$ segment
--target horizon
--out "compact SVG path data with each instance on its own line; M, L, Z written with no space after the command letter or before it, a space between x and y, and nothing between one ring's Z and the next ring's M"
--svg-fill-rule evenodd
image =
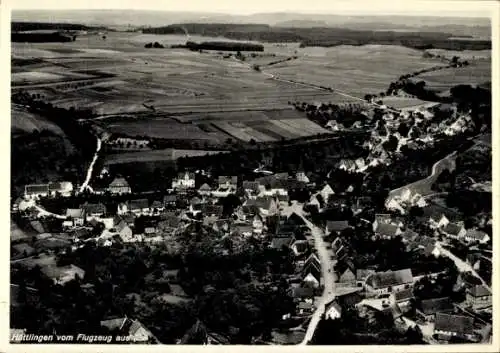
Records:
M82 7L82 2L61 4L56 0L40 0L35 3L37 8L33 8L33 0L17 0L11 6L12 12L27 11L151 11L163 13L204 13L212 15L222 15L249 16L263 14L291 14L345 16L407 16L448 18L452 17L475 18L491 18L493 10L493 5L498 3L486 0L480 2L476 1L422 0L418 1L412 0L393 3L389 1L374 0L370 1L364 0L332 0L328 1L314 0L306 2L297 0L286 1L286 11L279 5L282 1L275 1L255 0L251 3L234 4L231 0L220 0L215 4L209 4L201 0L189 0L181 2L154 0L143 0L139 3L133 0L88 0L84 2L87 7Z

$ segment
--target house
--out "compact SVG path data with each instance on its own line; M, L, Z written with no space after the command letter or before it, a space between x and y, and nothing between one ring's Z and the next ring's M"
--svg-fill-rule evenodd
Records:
M177 202L177 195L175 194L164 195L163 201L164 207L172 207L176 206Z
M325 202L326 205L328 202L329 197L335 194L335 193L331 187L330 185L326 184L321 190L319 193L322 197Z
M411 269L405 269L401 270L382 272L378 272L369 276L366 280L365 288L369 293L378 294L378 295L383 294L395 292L410 288L413 283L413 277Z
M176 176L178 177L172 181L172 189L176 190L178 189L182 190L189 189L193 189L195 186L195 177L194 173L188 172L183 172L185 173L180 173Z
M448 340L453 337L456 337L468 340L473 340L475 336L474 331L474 319L470 317L458 315L454 315L441 313L437 313L436 315L434 327L434 334L443 339Z
M257 215L254 216L252 221L252 225L254 233L258 234L262 234L264 227L264 225L263 220L261 216L257 214Z
M384 239L391 239L403 234L403 232L399 226L392 224L382 223L377 226L377 228L374 234L378 237Z
M278 213L279 207L274 197L265 196L263 197L258 197L255 199L250 199L245 202L244 206L244 210L256 209L261 216L265 217L274 215Z
M342 314L342 309L341 307L336 300L333 300L325 305L325 318L327 319L334 320L340 318Z
M128 202L122 202L124 203L119 203L117 207L117 215L123 215L128 214L129 210Z
M464 238L467 232L466 231L463 225L455 223L449 223L441 229L442 233L449 238L458 240Z
M35 200L40 198L41 197L46 197L49 195L49 191L48 184L33 184L31 185L26 185L25 188L24 195L25 199L31 200Z
M292 297L295 302L308 302L312 303L314 296L314 289L310 287L302 287L298 286L300 287L292 287L288 290L288 294Z
M151 210L150 211L149 203L147 199L138 199L134 200L129 201L129 211L135 214L136 215L144 215L149 214Z
M314 307L313 303L309 302L299 302L297 306L297 316L307 316L311 315L314 311L315 307Z
M73 226L83 226L84 223L86 218L85 214L85 210L80 208L76 209L72 209L68 208L66 212L66 217L73 222Z
M133 320L127 317L123 317L125 318L120 318L104 320L100 322L101 327L106 329L109 332L111 332L128 339L128 342L137 343L142 343L142 344L150 342L153 343L160 343L156 337L152 334L150 330L145 327L141 322L137 320Z
M151 207L150 207L154 215L157 215L165 210L165 208L164 203L158 200L154 200L151 205Z
M291 246L293 240L292 237L273 237L272 241L271 242L271 248L278 249L282 249L283 247L287 248Z
M389 298L392 305L398 305L401 309L405 308L409 308L408 307L411 301L414 297L412 288L408 288L398 292L395 292L391 293Z
M301 171L298 171L295 176L297 181L301 182L302 183L310 183L310 179L308 177L305 172Z
M309 248L309 242L306 240L295 240L291 246L292 251L294 252L295 256L299 256L305 253Z
M326 227L325 230L325 234L329 235L333 232L337 233L338 234L344 230L350 227L348 221L343 220L345 221L327 221Z
M303 278L301 283L303 287L305 287L317 289L320 285L322 281L321 276L320 270L314 267L310 267L308 271L304 272L306 274Z
M356 304L362 301L363 297L361 293L362 289L360 288L352 288L345 287L337 289L335 295L335 299L341 307L341 308L345 309L354 308Z
M466 303L474 309L481 309L493 306L492 305L492 294L490 290L483 285L476 285L471 288L467 288L466 293Z
M348 266L341 272L343 273L339 273L340 275L338 279L339 284L340 284L344 286L356 286L356 276L353 270Z
M126 179L122 177L116 177L109 185L107 190L112 194L126 194L131 193L131 189Z
M63 197L67 197L71 196L73 189L73 184L70 182L65 181L61 182L48 183L49 192L50 196L55 196L58 194Z
M375 271L370 269L357 269L356 272L356 286L359 287L364 287L365 285L366 279L371 275L375 273Z
M60 267L49 265L50 266L45 266L41 268L42 273L46 275L48 278L52 279L54 283L62 285L76 278L83 279L85 275L85 271L82 269L74 265L71 265Z
M467 230L465 235L464 237L465 241L469 243L474 242L478 242L482 244L487 243L490 239L489 235L485 232L474 229L471 229Z
M238 177L236 176L219 176L218 179L218 188L222 190L230 189L232 190L236 190L237 186Z
M243 181L242 187L247 194L251 196L255 196L259 194L260 192L260 183L256 181Z
M133 234L132 230L128 224L123 220L121 220L115 225L115 229L118 234L122 240L124 242L128 242L132 240Z
M223 213L223 206L221 205L216 205L207 203L203 203L205 204L202 204L200 210L204 215L211 216L222 217Z
M433 322L437 313L453 313L454 309L454 305L449 297L442 297L440 298L434 298L421 301L417 306L416 310L416 314L428 322Z
M402 220L397 217L394 217L389 214L376 214L375 217L373 224L373 231L376 232L380 224L392 224L402 228L404 225Z
M95 204L93 203L88 203L88 202L79 206L81 210L82 208L85 212L87 222L88 221L94 218L104 216L106 213L106 207L104 204L100 203Z
M205 183L198 189L198 193L203 196L209 196L211 194L212 188L206 183Z

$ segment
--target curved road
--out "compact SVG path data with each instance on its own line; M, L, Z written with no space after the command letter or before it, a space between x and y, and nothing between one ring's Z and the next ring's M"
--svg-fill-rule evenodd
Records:
M91 191L92 190L88 184L89 184L92 174L94 165L98 157L99 153L101 149L102 143L101 139L97 136L97 146L96 151L87 171L86 179L80 188L80 192L82 192L89 187Z

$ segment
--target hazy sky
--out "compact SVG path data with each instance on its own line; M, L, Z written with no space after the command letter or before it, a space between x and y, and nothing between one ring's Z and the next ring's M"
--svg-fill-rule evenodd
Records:
M499 4L495 1L481 0L468 1L462 0L445 1L441 0L394 0L390 1L370 0L251 0L247 1L227 0L97 0L75 0L71 1L51 0L10 0L10 7L14 9L55 9L59 8L70 9L137 9L150 10L204 12L218 12L240 14L248 14L262 12L300 12L320 14L335 14L386 15L407 14L437 16L441 15L452 16L481 17L488 17L492 7Z

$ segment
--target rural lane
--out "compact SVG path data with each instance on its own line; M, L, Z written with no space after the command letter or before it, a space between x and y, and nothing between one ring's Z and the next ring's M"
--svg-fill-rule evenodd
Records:
M324 281L324 289L322 295L318 301L316 309L312 316L304 338L300 345L305 345L310 342L325 310L326 304L335 298L335 280L333 270L334 264L331 258L327 245L323 239L324 231L320 228L316 226L304 216L303 205L296 202L285 209L284 214L289 215L295 213L303 219L305 223L311 231L311 233L314 238L315 248L317 251L321 266L322 274Z
M93 172L93 168L98 157L99 153L101 149L102 143L101 139L97 136L97 146L96 151L87 171L86 179L80 188L80 192L83 192L85 189L90 188L89 183Z

